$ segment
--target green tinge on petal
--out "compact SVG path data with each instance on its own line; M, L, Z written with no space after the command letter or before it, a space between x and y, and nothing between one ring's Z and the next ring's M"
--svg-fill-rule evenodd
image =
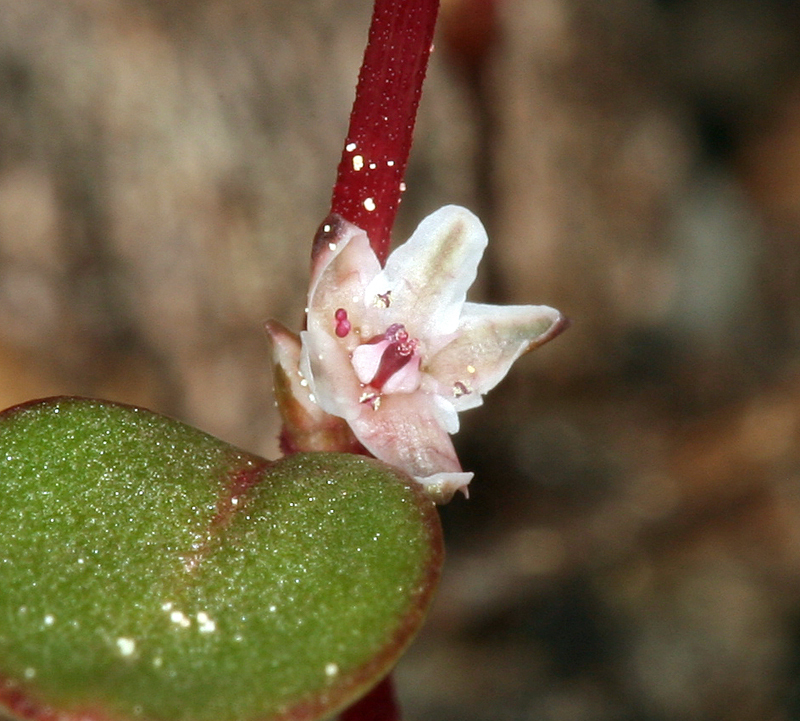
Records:
M434 507L414 482L375 460L344 454L301 454L270 464L178 422L140 409L81 399L51 399L0 413L0 670L0 704L18 718L102 719L176 721L304 720L326 717L365 691L388 671L421 623L438 576L442 554L440 528Z
M451 400L459 411L481 404L480 397L498 384L508 372L514 361L526 352L535 348L555 336L565 325L564 317L557 311L546 306L499 306L465 303L459 325L457 337L434 356L423 369L438 382L439 392Z
M376 295L391 289L392 317L406 324L421 338L431 338L454 331L468 290L476 278L478 265L488 242L486 233L479 219L465 208L451 205L440 209L423 219L408 241L399 247L391 254L383 271L367 289L367 295Z

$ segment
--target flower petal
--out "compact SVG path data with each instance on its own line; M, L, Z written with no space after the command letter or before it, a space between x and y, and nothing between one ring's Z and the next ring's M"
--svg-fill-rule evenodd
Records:
M437 501L446 502L458 488L465 492L472 475L462 471L449 435L458 430L458 411L482 404L481 396L497 384L520 355L550 339L567 326L560 312L545 306L498 307L464 302L487 243L486 232L477 217L464 208L448 205L424 219L407 243L395 250L382 271L365 233L339 216L331 215L321 227L314 242L307 328L301 335L300 385L307 384L313 402L327 413L345 420L360 444L379 459L398 467L420 482Z
M342 307L349 311L354 320L363 310L364 287L380 272L380 264L370 246L366 233L338 216L330 216L320 229L314 242L311 282L308 299L308 330L320 330L328 334L334 331L336 310Z
M424 219L407 242L400 246L390 255L385 267L366 288L365 303L370 307L377 298L389 298L391 303L388 317L408 325L410 332L417 337L426 338L449 334L455 331L467 291L474 281L477 273L477 267L487 243L486 233L479 219L465 208L452 205L443 207Z
M266 328L272 342L272 353L275 397L283 423L280 438L281 449L285 453L304 451L340 451L348 449L358 453L360 447L345 420L325 413L321 407L309 397L310 387L298 370L302 351L300 338L276 321L267 321Z
M313 295L316 286L321 276L332 262L347 245L352 238L358 236L368 237L363 230L336 214L331 214L323 221L318 230L313 241L311 275L309 286L309 295ZM360 263L381 268L373 251L369 248L370 253L374 258L370 260L358 259Z
M461 491L467 499L469 497L468 486L474 475L470 472L448 473L442 472L429 477L414 479L422 485L432 500L438 504L445 504L449 502L457 491Z
M433 398L419 393L384 395L376 411L368 404L361 404L361 413L349 422L358 440L377 458L400 468L422 484L436 486L443 493L448 489L452 491L467 485L472 475L462 471L449 435L441 424L440 413Z
M301 332L302 349L299 366L301 374L307 382L312 401L316 403L327 413L344 418L349 422L362 411L358 401L360 386L346 348L332 336L323 332L314 332L310 330Z
M300 385L302 377L299 371L299 361L302 351L300 338L276 320L270 320L264 325L272 343L272 360L276 369L280 371L281 384L285 387L282 391L287 397L292 399L307 415L320 416L321 410L308 398L309 390Z
M555 336L566 327L566 320L560 312L547 306L496 306L483 304L465 303L456 338L430 359L423 370L436 381L438 392L453 403L458 412L482 404L482 396L500 382L517 358Z
M351 361L357 377L361 383L368 384L375 376L379 368L383 354L390 343L389 339L374 343L366 343L358 346L351 354Z

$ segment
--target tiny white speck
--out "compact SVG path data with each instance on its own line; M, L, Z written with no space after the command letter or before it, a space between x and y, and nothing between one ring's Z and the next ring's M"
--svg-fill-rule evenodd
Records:
M161 607L163 611L170 611L173 607L173 606L172 602L164 602Z
M306 307L305 306L304 311L307 315L309 311L309 309L310 308Z
M44 623L46 626L50 626L54 624L55 619L53 615L47 614L44 618Z
M327 663L325 667L325 673L328 677L332 677L337 675L339 671L339 666L335 663Z
M395 161L391 160L390 160L386 162L389 167L393 167L395 165Z
M324 233L330 233L332 229L332 226L329 224L324 224L322 229Z
M33 679L36 675L36 669L32 667L29 667L25 669L24 673L24 677L27 679Z
M353 155L352 161L353 167L355 171L359 171L363 168L364 164L364 159L362 155ZM370 168L374 166L374 164L370 164Z
M375 162L371 162L370 164L369 162L369 168L373 170L377 168L377 164Z
M233 497L231 500L231 504L234 506L238 505L239 501L239 498L237 497Z
M371 212L376 209L376 205L374 199L369 197L363 201L363 205L366 210Z
M179 611L173 611L170 615L170 620L174 623L184 628L189 627L191 623L189 618Z
M274 605L270 605L268 608L269 612L275 612L277 609L278 608Z
M356 143L353 142L346 144L345 149L346 151L351 152L355 150L357 146Z
M407 187L405 182L401 182L399 185L399 188L400 192L405 192L407 188Z
M315 394L309 394L309 399L312 403L316 403L316 399L314 395Z
M475 367L472 365L468 365L467 367L467 371L472 374L474 374L476 371Z
M328 245L329 249L332 251L336 250L337 245L335 244L337 243L330 242Z
M129 638L121 637L116 640L116 644L118 648L121 655L125 657L131 656L135 652L136 648L136 644L134 640Z
M82 558L78 558L77 561L78 564L80 565L84 564L84 559Z
M308 381L304 378L299 381L301 387L307 387L308 385Z
M216 624L214 620L209 617L207 613L200 611L196 616L198 624L199 630L202 633L213 633L216 629Z
M154 658L152 663L153 667L158 668L160 668L163 664L163 658L159 656Z

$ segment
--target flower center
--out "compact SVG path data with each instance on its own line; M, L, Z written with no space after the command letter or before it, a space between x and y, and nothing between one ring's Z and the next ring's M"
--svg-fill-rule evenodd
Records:
M402 392L411 393L419 387L420 379L420 365L419 340L410 337L404 325L397 323L389 326L385 332L356 347L352 354L352 363L359 381L369 389L365 391L364 397L371 402L381 394Z
M369 341L367 345L377 344L382 345L388 341L382 352L377 370L368 384L380 391L388 381L399 372L411 361L418 346L418 340L410 338L403 324L392 324L383 335Z

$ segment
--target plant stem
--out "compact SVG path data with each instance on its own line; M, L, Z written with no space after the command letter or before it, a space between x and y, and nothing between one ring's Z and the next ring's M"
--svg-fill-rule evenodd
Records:
M400 721L400 709L395 697L394 688L391 676L387 676L367 694L339 715L339 721Z
M404 186L402 185L411 145L417 110L432 44L440 0L375 0L368 41L358 81L349 127L333 193L331 210L367 232L372 248L383 264L389 252L392 228Z
M331 213L336 213L366 232L373 250L381 263L385 263L391 243L391 231L404 188L403 181L411 147L417 111L432 45L440 0L375 0L367 44L359 76L348 130L332 196ZM389 675L367 694L340 715L340 721L400 721L400 711Z

